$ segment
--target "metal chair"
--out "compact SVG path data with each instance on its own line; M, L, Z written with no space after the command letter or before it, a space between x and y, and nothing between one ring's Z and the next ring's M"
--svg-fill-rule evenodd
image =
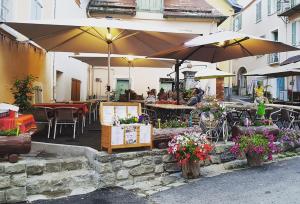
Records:
M73 139L75 139L76 131L76 127L78 120L78 110L77 108L67 107L62 107L58 108L55 108L54 110L55 114L54 127L54 134L53 138L55 139L56 137L56 133L57 125L72 125L74 126L73 133ZM61 126L60 128L60 134L61 132Z
M93 103L90 103L89 110L89 122L91 125L92 116L93 114L94 123L98 118L98 110L100 103L101 102L97 101Z
M142 113L148 116L150 120L150 123L155 127L158 121L157 115L156 111L152 110L153 109L143 108L142 111Z
M48 140L50 137L50 133L52 125L52 122L54 118L54 113L52 108L46 107L34 107L34 110L33 108L32 113L34 117L36 123L39 124L48 124Z

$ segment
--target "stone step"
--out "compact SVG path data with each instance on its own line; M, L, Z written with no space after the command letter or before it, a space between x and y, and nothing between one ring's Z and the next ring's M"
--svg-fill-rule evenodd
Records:
M88 168L88 160L84 157L77 157L75 158L65 158L61 159L57 158L49 159L37 160L27 161L26 168L26 170L27 176L38 175L40 175L46 173L60 172L65 171L78 170Z
M27 196L40 196L42 195L48 198L58 197L72 195L76 191L80 191L80 189L96 189L98 180L97 175L93 170L83 169L78 170L74 170L66 171L51 173L46 173L42 175L37 175L31 176L27 178L26 188L27 192Z

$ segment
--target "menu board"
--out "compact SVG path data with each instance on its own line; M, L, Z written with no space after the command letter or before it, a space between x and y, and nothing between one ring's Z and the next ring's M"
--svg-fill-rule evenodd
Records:
M126 106L117 106L115 107L115 111L116 117L117 115L119 119L122 119L127 117Z
M128 115L132 117L133 116L139 117L137 116L139 116L138 111L138 106L127 106L128 110Z
M140 143L151 143L151 125L141 125L140 128Z
M124 143L124 128L119 126L112 126L111 133L111 145L123 145Z
M137 133L136 126L126 126L125 129L125 143L128 144L136 144L137 142Z
M103 106L103 123L106 124L111 124L113 123L114 111L114 106Z

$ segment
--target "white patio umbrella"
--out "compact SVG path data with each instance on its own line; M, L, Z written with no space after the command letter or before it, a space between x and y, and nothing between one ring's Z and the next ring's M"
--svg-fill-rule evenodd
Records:
M171 29L164 27L159 23L137 20L128 21L124 20L104 18L102 19L87 18L85 19L61 19L36 21L14 22L4 22L4 24L24 35L31 41L36 43L47 51L71 52L80 53L108 53L108 91L110 88L110 54L125 54L147 56L159 51L170 48L189 40L197 36L185 30Z
M164 59L160 59L154 58L156 59L147 58L142 56L122 55L111 55L110 59L110 63L112 67L128 67L129 69L129 89L131 89L131 68L172 68L176 62L173 60ZM94 67L97 66L102 67L107 65L108 58L107 55L99 54L93 54L95 55L90 55L70 56L73 58L81 61L90 65Z
M191 60L207 62L213 63L245 57L280 52L293 51L298 49L280 42L276 42L261 38L245 34L235 32L227 31L215 33L209 35L197 37L179 46L159 52L150 57L167 58L174 59L178 60L174 69L179 70L180 65L186 60ZM176 84L177 87L179 91L179 84ZM179 103L179 97L178 100Z

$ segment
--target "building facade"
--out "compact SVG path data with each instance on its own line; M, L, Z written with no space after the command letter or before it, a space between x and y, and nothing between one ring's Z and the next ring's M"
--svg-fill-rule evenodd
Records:
M230 12L235 13L232 5L227 1L188 0L184 1L178 0L120 0L113 1L103 0L91 0L88 5L87 12L89 17L99 18L106 17L120 18L135 21L135 20L144 21L145 23L152 22L159 23L162 27L180 30L185 30L192 33L205 35L211 33L216 32L219 24L226 19ZM131 88L139 94L145 95L148 87L158 90L163 87L168 89L171 87L164 83L170 76L174 78L174 74L169 75L174 69L155 69L151 68L135 69L131 69L131 78L129 79L128 69L114 67L111 75L112 89L118 93L123 91L128 88L130 79ZM107 71L105 67L95 67L94 72L94 76L91 80L94 88L92 95L97 95L101 94L104 95L107 82ZM216 84L215 80L201 80L201 87L206 90L211 94L215 94L216 90ZM215 64L196 62L190 71L196 71L200 68L215 69ZM180 78L185 77L181 73ZM188 69L182 69L183 72ZM98 82L100 78L101 83Z
M84 100L87 98L88 82L88 66L68 57L74 53L47 53L35 45L28 42L22 42L24 39L15 32L8 32L3 26L0 30L1 39L0 40L0 79L1 83L0 90L1 94L0 101L3 102L13 103L13 97L10 91L11 86L16 79L22 79L29 75L37 76L37 80L34 85L36 88L35 93L33 98L33 102L48 102L53 100L62 101L67 101L72 99L72 85L75 80L80 84L80 88L76 91L80 94L76 94L78 100ZM79 5L73 0L66 0L62 1L56 0L0 0L0 16L1 22L10 21L18 21L52 19L69 18L81 18L86 17L86 6L89 1L81 1Z
M241 12L235 15L232 26L232 30L239 32L250 34L259 37L281 42L299 47L298 37L300 32L299 23L299 15L295 9L295 8L300 2L296 0L287 1L289 0L282 1L272 0L253 0L247 2ZM299 52L287 52L285 53L276 53L254 57L250 57L234 60L232 62L232 70L237 75L233 83L238 95L244 95L251 94L255 83L258 80L263 80L256 77L245 77L244 74L256 69L263 69L278 68L280 63L290 57L299 54ZM288 100L292 87L294 91L299 91L300 87L295 84L297 80L294 76L295 86L292 86L292 77L281 77L283 78L268 79L268 88L273 98L284 100ZM296 67L300 64L294 64L289 66ZM264 80L265 85L267 85L267 80Z

